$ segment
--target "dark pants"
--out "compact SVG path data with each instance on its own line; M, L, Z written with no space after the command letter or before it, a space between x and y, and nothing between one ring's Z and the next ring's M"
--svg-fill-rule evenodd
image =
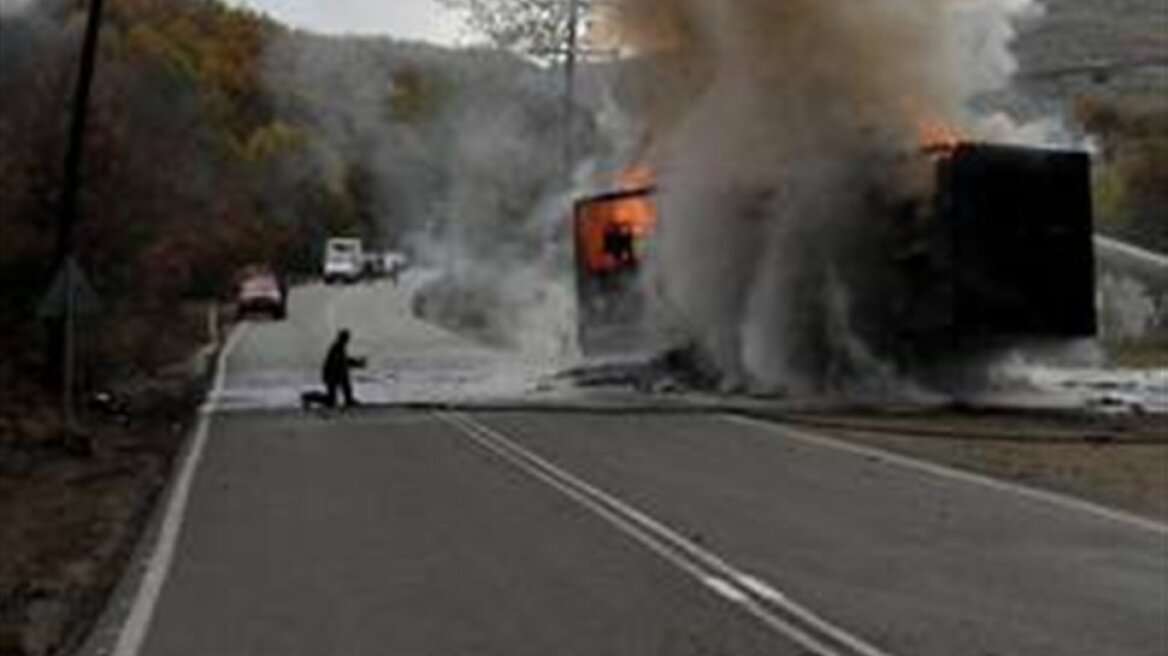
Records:
M326 381L326 387L327 403L329 407L335 407L338 401L337 394L339 389L345 406L351 406L356 405L352 389L351 380L347 377L344 378Z

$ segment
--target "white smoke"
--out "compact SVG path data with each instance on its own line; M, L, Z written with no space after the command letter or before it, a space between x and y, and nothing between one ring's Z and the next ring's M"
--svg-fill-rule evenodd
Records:
M805 389L861 380L883 370L865 344L856 344L850 323L858 308L896 301L865 296L867 257L875 257L871 230L874 189L910 195L926 176L898 155L917 150L922 122L944 121L972 138L1011 135L1015 141L1036 136L1004 119L979 116L976 99L1006 86L1018 68L1010 49L1018 21L1039 11L1032 0L717 0L625 0L615 32L659 61L651 81L656 95L640 107L642 122L656 137L654 156L660 173L662 223L654 259L665 305L706 346L731 384L770 388Z
M953 91L958 102L968 102L979 94L1003 90L1018 71L1019 65L1012 49L1020 21L1037 19L1044 11L1037 0L939 0L945 6L943 14L946 24L940 28L947 37L942 41L943 51L939 53L949 70L948 78L956 85Z
M0 19L14 16L22 12L34 4L36 0L0 0Z
M424 292L421 307L432 321L537 355L554 355L566 350L572 314L564 244L566 206L562 168L562 85L560 78L506 52L483 50L458 51L380 39L337 39L296 34L272 44L268 53L268 80L289 103L288 111L303 118L314 130L324 170L353 165L364 172L364 204L386 245L410 250L413 259L446 274ZM415 93L406 116L395 115L391 100L402 90ZM396 89L406 76L417 88Z

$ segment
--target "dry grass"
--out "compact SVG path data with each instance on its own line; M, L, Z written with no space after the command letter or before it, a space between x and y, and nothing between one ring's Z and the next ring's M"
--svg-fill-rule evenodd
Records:
M200 391L198 381L182 378L155 382L151 390L141 389L128 422L89 419L84 430L72 430L63 425L54 405L38 404L0 410L0 566L0 654L37 656L55 653L83 634L117 581L156 495L165 486L171 464Z

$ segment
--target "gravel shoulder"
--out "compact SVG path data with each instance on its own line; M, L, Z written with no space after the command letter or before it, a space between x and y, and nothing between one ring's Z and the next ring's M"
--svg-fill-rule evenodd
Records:
M83 639L121 577L158 496L168 482L173 461L183 443L202 392L201 380L181 376L166 380L155 380L137 391L133 408L116 417L88 417L83 429L70 429L61 423L55 408L22 408L11 414L0 412L0 567L0 656L38 656L68 652Z
M937 413L919 416L825 415L770 415L766 417L808 428L853 442L1070 495L1168 522L1168 415L1103 417L1065 413L1034 414L1014 413Z

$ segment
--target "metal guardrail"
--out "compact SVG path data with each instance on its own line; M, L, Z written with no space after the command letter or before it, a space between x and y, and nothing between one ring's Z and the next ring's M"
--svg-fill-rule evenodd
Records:
M1160 292L1168 292L1168 256L1144 249L1112 238L1096 235L1094 239L1098 265L1138 278L1142 282Z

